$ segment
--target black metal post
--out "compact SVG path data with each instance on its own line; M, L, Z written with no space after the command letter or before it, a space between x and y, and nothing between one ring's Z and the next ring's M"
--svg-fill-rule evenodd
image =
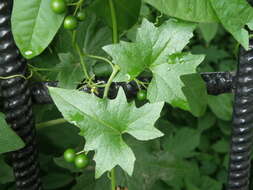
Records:
M251 50L247 51L241 49L239 59L238 69L236 77L236 82L235 97L233 119L233 125L231 143L230 160L229 167L228 186L228 190L248 190L249 188L250 166L252 145L253 129L253 48L253 42L251 39L250 44Z
M32 102L30 96L30 92L27 86L27 81L20 77L17 77L6 80L1 80L0 85L1 95L3 99L3 105L6 116L6 119L9 124L24 141L26 143L26 147L20 150L11 153L12 159L12 163L16 180L16 190L41 190L42 188L39 176L39 165L37 159L38 152L37 151L35 138L36 138L34 121L32 111ZM12 0L1 0L0 3L0 72L2 76L10 76L20 74L25 76L27 69L25 60L21 56L15 45L11 32L10 20L12 7Z

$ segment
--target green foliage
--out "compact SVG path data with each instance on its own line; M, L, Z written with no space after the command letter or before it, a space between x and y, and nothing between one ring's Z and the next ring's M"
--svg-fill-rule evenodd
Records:
M158 0L144 0L153 6L163 13L168 15L174 17L184 20L195 22L204 23L219 22L223 25L225 29L229 31L233 36L245 49L249 49L249 36L248 32L244 28L245 24L252 28L253 13L253 9L246 0L234 0L230 1L224 0L180 0L181 1L173 0L168 1ZM204 38L208 40L212 39L213 33L215 33L217 26L212 25L213 28L209 31L207 26L204 30L202 24L202 30ZM207 30L209 34L206 34ZM208 24L210 27L212 26Z
M141 6L141 0L120 0L122 1L113 0L114 5L115 9L116 19L117 17L118 30L121 31L127 30L137 22ZM111 14L112 14L110 6L108 3L108 0L107 1L101 0L94 0L89 8L93 11L103 20L111 27L112 27L112 23Z
M229 1L223 0L211 0L212 5L215 11L218 16L220 21L223 25L234 37L245 49L248 49L249 44L249 36L248 31L244 29L244 26L252 21L253 17L253 8L249 5L247 1L243 0L233 0Z
M0 176L0 184L3 184L11 182L15 179L14 178L13 172L11 167L7 164L2 156L0 156L0 166L1 164L0 171L1 175Z
M38 131L39 158L44 189L65 190L91 190L112 189L117 185L133 190L223 190L227 179L229 139L231 132L231 123L233 96L229 94L214 96L208 95L205 84L198 72L235 71L238 46L237 41L247 48L249 38L244 26L253 27L252 9L246 1L240 0L225 1L207 0L142 0L68 0L66 9L60 14L53 11L49 0L36 0L32 2L23 0L15 0L12 21L13 34L20 51L28 60L29 69L34 72L31 81L58 81L58 88L48 88L56 105L34 106ZM15 190L14 179L9 165L10 161L8 156L0 155L0 166L0 190ZM0 132L0 145L0 152L7 152L23 147L16 144L17 136L12 132L1 116L1 128L9 132ZM63 21L66 17L77 18L76 22L77 28L73 30L65 30ZM64 152L67 148L75 151L70 160L64 160ZM80 165L75 166L74 159L79 155L85 156ZM146 96L132 97L139 93L132 88L142 89ZM130 82L122 88L114 81ZM0 98L0 111L2 111L2 103ZM79 18L81 12L86 14ZM14 135L10 139L8 133ZM134 94L129 96L130 91Z
M216 15L213 10L213 9L209 0L179 0L181 1L175 0L171 0L167 1L161 0L145 0L145 1L153 6L163 13L168 15L174 17L189 21L196 22L209 22L207 23L213 22L217 22L218 20L217 16Z
M214 38L217 33L218 29L219 28L217 23L200 23L199 26L199 28L202 34L204 39L205 39L205 40L208 45L213 38Z
M68 89L74 89L81 80L82 82L83 76L83 72L82 72L80 64L76 58L70 53L63 53L58 55L60 62L57 66L57 68L59 71L56 78L59 82L59 87L65 88Z
M5 118L4 114L0 113L0 154L17 150L24 147L25 145L23 141L21 139L8 125L5 120Z
M188 75L182 75L181 78L182 82L183 80L184 85L182 88L182 90L187 100L191 111L193 115L198 116L196 117L201 116L206 113L205 112L207 107L207 99L208 97L205 83L202 80L200 75L196 74L192 74Z

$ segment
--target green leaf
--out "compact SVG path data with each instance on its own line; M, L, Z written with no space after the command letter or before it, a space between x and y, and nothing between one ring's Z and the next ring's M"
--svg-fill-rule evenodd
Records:
M208 104L212 111L218 118L226 121L230 121L232 117L232 97L234 97L230 94L221 94L223 95L213 96L209 95L208 98Z
M61 25L65 15L63 14L60 15L56 14L51 10L50 3L51 0L34 0L30 1L22 0L15 0L13 9L12 18L12 30L14 37L15 41L23 56L29 59L34 57L40 54L47 47L54 37Z
M173 17L194 22L218 22L215 12L214 12L210 3L209 0L158 0L145 0L145 3L146 2L153 6L163 13Z
M174 53L179 52L186 46L193 35L192 33L196 25L190 23L182 22L174 20L170 20L166 22L158 28L148 21L149 20L144 19L141 26L138 30L136 40L134 43L124 42L123 41L118 44L108 45L103 48L113 59L114 63L119 65L121 70L117 78L118 81L129 81L133 79L146 69L148 69L157 65L163 64L167 62L168 56Z
M12 168L4 161L3 157L0 157L0 173L3 175L0 175L0 184L3 184L8 183L14 181L14 177Z
M158 130L154 126L155 121L159 118L160 113L164 103L147 104L137 109L133 103L128 104L122 88L120 90L116 99L110 100L100 99L94 95L72 90L66 90L58 88L49 88L50 93L56 105L63 115L65 119L74 124L80 128L80 135L85 137L86 141L85 150L88 151L95 150L94 160L96 161L96 178L100 177L105 172L110 170L117 165L121 166L126 171L131 175L134 167L135 157L132 151L124 141L122 137L123 134L127 133L133 136L139 140L150 140L164 135Z
M250 5L246 0L229 0L231 1L223 0L210 0L211 3L219 19L223 25L234 37L245 49L249 49L249 36L248 32L244 27L248 22L250 27L251 26L250 22L252 21L253 17L253 9Z
M188 75L185 75L181 76L181 80L182 80L185 86L182 89L183 92L186 97L190 107L191 112L197 117L198 117L204 114L206 110L207 106L207 94L206 85L200 75L196 74L192 74Z
M203 190L222 190L222 183L211 178L207 176L203 176L200 181L202 182L200 189Z
M132 26L138 21L141 5L141 0L123 0L117 1L119 0L113 0L114 5L116 14L116 17L118 25L118 29L119 31L123 31L128 29ZM90 6L91 11L92 10L102 19L111 27L112 27L112 21L110 9L108 0L94 0Z
M230 55L226 51L215 46L211 46L207 47L199 45L198 45L191 47L191 52L195 54L205 54L206 56L204 61L202 62L207 64L211 62L212 63L219 63L219 61L221 61L223 62L225 58L230 58ZM220 65L222 65L221 63Z
M56 66L56 67L59 71L57 78L57 79L59 82L59 87L65 88L68 89L76 89L76 88L80 83L84 77L84 76L80 63L74 57L71 53L68 53L64 54L59 54L59 58L61 62L61 63Z
M158 186L155 186L159 180L163 180L167 182L171 186L182 187L183 179L187 177L192 181L199 180L199 172L198 167L196 164L186 161L178 159L175 159L171 153L155 149L154 147L160 142L157 140L146 142L138 142L131 138L127 138L127 141L132 147L137 159L136 160L135 169L132 177L129 176L118 168L116 169L117 177L117 183L122 186L132 190L156 190ZM162 189L171 189L164 185ZM175 189L183 189L181 188L172 188Z
M167 143L164 144L164 149L173 156L177 158L185 158L189 156L191 152L195 150L199 144L200 140L200 133L196 130L187 128L183 128L177 131L174 136L166 137L168 138Z
M204 59L204 55L194 55L182 53L183 54L175 54L169 57L169 63L165 63L152 67L151 70L153 74L153 78L148 88L148 98L151 102L155 102L164 101L171 104L172 106L180 108L186 110L190 110L189 103L188 105L187 99L182 90L182 88L184 85L180 78L183 75L194 73L196 72L196 68ZM191 101L192 110L196 113L195 107L194 109ZM203 105L201 105L201 112L203 112ZM187 94L190 92L185 89ZM193 81L189 81L188 85ZM202 92L203 97L206 96Z
M206 175L211 175L215 173L218 167L216 163L213 161L207 161L203 160L203 162L201 159L200 163L201 161L201 172Z
M249 23L247 23L247 24L251 31L252 29L253 31L253 17Z
M167 175L164 175L162 178L167 184L173 187L173 189L181 190L184 186L184 182L186 179L190 180L193 184L197 184L199 183L200 175L199 167L195 162L178 159L171 159L170 153L162 153L161 157L158 161L158 163L162 166L161 170L167 170Z
M90 171L87 175L87 173L83 174L76 178L76 185L75 185L70 189L73 190L83 190L85 189L90 190L94 190L95 188L94 176L93 176L91 172Z
M131 177L129 176L123 171L119 168L116 168L116 172L117 174L116 178L118 184L124 187L128 187L128 189L135 190L154 190L153 186L158 179L162 179L160 178L168 173L168 172L162 169L162 165L156 161L159 159L159 154L156 152L153 151L152 146L153 146L158 142L156 141L142 142L138 142L138 141L132 138L127 138L127 142L131 147L135 153L136 157L135 169L133 174ZM158 153L163 154L159 150L159 152Z
M66 186L66 185L71 183L74 180L72 176L68 173L60 172L62 173L58 172L53 172L55 173L50 173L42 178L43 183L44 185L44 189L52 189L52 190L62 187Z
M77 134L79 130L75 127L72 125L68 123L63 123L65 124L61 124L53 126L41 128L38 131L38 143L40 151L43 152L56 156L62 155L64 151L68 148L73 148L77 147L81 142L82 144L82 137L75 135ZM44 119L44 121L50 120L49 115L51 116L53 113L47 110L43 112L48 115ZM58 117L61 117L60 113L58 113Z
M216 23L200 23L199 26L199 28L203 37L207 44L209 44L211 41L215 36L218 30L218 26L220 26Z
M220 153L228 153L230 145L229 146L229 141L225 140L226 139L222 139L220 140L213 145L212 144L212 149L217 152Z
M216 118L212 113L208 112L202 117L198 118L198 129L201 133L202 132L210 128L215 124L216 120Z
M8 125L5 120L5 118L4 114L0 113L0 154L8 152L17 150L23 148L25 145L23 141L21 139Z
M109 190L110 185L110 181L107 176L108 175L104 175L100 178L96 180L95 180L94 176L94 172L88 172L86 171L81 175L76 178L76 185L75 185L70 189L73 190L101 190L101 187L104 187L106 189L107 186Z

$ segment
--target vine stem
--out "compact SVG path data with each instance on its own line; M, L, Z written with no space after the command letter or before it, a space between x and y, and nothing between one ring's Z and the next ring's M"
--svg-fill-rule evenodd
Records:
M109 1L109 5L111 14L112 24L112 40L114 44L118 43L119 42L118 29L117 21L116 17L116 13L114 4L113 0L107 0ZM106 85L103 97L104 99L107 98L110 86L113 81L113 80L120 69L118 65L113 65L113 71ZM115 169L113 168L110 173L111 174L110 178L111 184L111 190L115 190L116 188L116 182Z
M113 81L113 80L118 72L119 70L119 66L118 65L114 65L113 67L113 71L105 87L104 94L103 93L103 98L106 99L108 95L109 89Z
M112 22L113 36L112 34L113 43L118 43L119 41L118 32L118 28L116 16L115 6L114 5L113 0L109 0L109 3L111 15Z
M12 79L18 77L22 78L26 80L30 79L33 75L33 71L31 69L29 76L26 77L26 76L20 74L14 75L9 76L5 77L0 76L0 79L5 80Z
M59 124L62 124L68 122L63 118L58 118L60 119L51 120L49 121L36 124L36 128L40 129L41 128L47 127Z
M115 190L116 188L116 182L115 169L113 168L110 173L111 185L111 190Z

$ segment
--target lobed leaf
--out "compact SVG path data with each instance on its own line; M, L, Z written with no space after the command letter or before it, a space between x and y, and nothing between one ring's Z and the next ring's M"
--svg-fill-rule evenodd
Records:
M177 54L170 56L170 64L166 63L155 66L151 68L153 74L153 78L148 88L148 98L151 102L155 102L164 101L171 104L173 107L178 107L185 110L190 110L189 104L185 95L182 89L184 85L180 77L183 75L194 73L196 72L196 68L204 59L204 55L195 55L187 54L181 53L183 54Z
M131 80L138 76L142 72L146 69L148 69L153 66L161 64L166 63L168 59L168 56L174 53L179 52L187 45L190 39L193 35L192 33L195 27L195 24L177 21L178 20L170 20L166 22L158 28L148 21L149 20L144 19L141 26L138 30L136 40L134 43L124 42L123 41L118 44L108 45L103 48L113 59L114 63L119 65L121 69L119 74L117 78L118 81L126 81Z
M147 104L137 109L133 103L128 104L122 88L120 90L116 99L110 100L101 99L92 94L88 94L74 90L68 90L57 88L49 88L50 93L56 105L63 115L66 120L80 128L80 135L86 139L85 151L95 150L94 160L96 161L96 178L100 177L104 172L109 171L117 165L121 167L131 176L134 167L135 157L132 151L124 141L122 135L127 133L139 140L150 140L164 135L158 130L154 126L155 121L159 118L163 103Z

